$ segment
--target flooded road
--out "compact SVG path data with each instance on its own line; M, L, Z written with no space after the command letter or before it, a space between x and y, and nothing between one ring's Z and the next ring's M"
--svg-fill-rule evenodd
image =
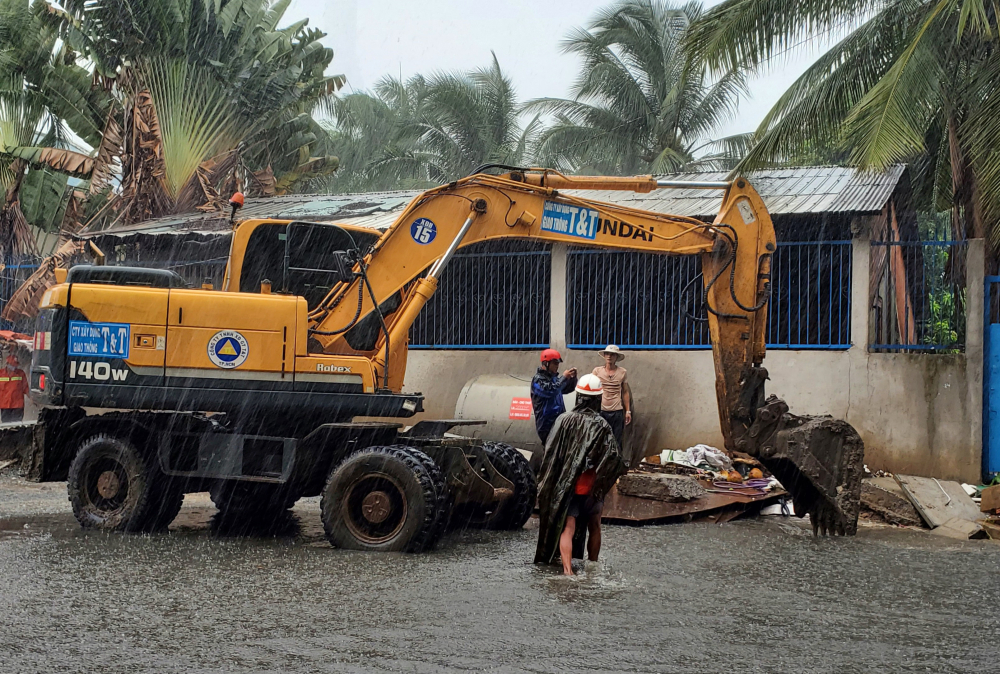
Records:
M82 532L70 514L63 484L35 485L0 477L0 672L341 672L345 671L644 672L950 672L997 671L995 636L1000 625L1000 546L986 542L954 542L915 532L866 527L853 539L816 539L799 526L772 519L715 524L606 528L602 564L572 580L531 564L536 532L458 532L446 537L436 552L421 555L352 553L331 549L322 537L317 499L302 500L276 533L241 537L212 523L213 509L206 495L189 495L170 533L152 536L107 535Z

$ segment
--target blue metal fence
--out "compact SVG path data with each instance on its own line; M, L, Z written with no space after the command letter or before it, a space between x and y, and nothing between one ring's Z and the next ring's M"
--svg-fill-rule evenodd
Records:
M441 279L438 290L419 315L410 332L410 348L466 349L544 348L549 345L551 260L549 251L532 245L533 250L513 250L501 252L465 252L455 255Z
M869 350L881 352L964 352L966 333L965 294L965 269L967 246L965 241L892 241L888 242L872 242Z
M567 264L567 338L570 348L599 348L609 343L640 349L710 349L707 325L699 305L702 282L699 256L670 256L632 252L612 252L581 249L570 251ZM770 349L845 349L850 347L851 266L852 254L851 241L825 241L821 242L780 242L772 262L772 295L768 313L767 344Z

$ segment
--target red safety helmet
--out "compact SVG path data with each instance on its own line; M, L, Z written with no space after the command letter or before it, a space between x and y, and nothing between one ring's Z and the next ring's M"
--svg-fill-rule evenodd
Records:
M557 350L553 349L546 349L541 352L540 359L541 363L545 363L554 360L562 362L562 359L560 354Z

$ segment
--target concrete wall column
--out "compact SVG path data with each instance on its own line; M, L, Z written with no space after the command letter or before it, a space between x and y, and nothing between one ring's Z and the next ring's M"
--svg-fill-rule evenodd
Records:
M550 346L562 352L564 359L566 356L567 343L566 336L566 304L568 295L566 291L567 277L567 245L557 243L552 245L551 251L550 310Z
M981 466L983 447L983 407L985 403L984 396L984 315L985 245L983 239L973 239L968 241L966 281L967 285L966 296L966 346L965 350L967 391L967 408L970 412L970 445L978 455Z
M862 423L862 417L856 413L858 403L867 398L869 315L870 241L865 237L852 239L851 315L850 324L852 345L848 351L850 374L848 381L848 398L845 420L857 427Z

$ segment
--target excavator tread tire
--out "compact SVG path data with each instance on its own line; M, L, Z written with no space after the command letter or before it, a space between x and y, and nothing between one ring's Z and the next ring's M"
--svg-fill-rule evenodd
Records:
M167 529L170 524L177 516L182 506L184 498L184 493L177 487L173 485L168 481L159 491L156 497L156 504L153 515L153 530L157 531Z
M411 451L413 455L423 464L435 483L437 511L433 534L425 550L433 549L442 535L446 532L450 520L454 499L443 472L436 462L428 455L417 448L405 445L392 445L392 449L399 449Z
M68 470L67 489L74 515L82 527L106 531L149 532L161 528L166 512L160 499L162 492L156 482L167 480L156 468L155 464L128 440L110 434L98 434L87 439L80 446Z
M352 453L332 471L323 490L321 502L321 515L327 539L336 547L346 549L390 552L394 551L421 552L433 545L441 517L443 475L430 458L418 449L404 446L374 446Z
M488 441L483 443L483 448L495 469L514 484L514 494L501 504L496 513L486 524L486 528L495 529L515 530L523 528L533 512L537 497L537 486L536 479L527 459L515 448L505 443Z
M298 499L298 494L288 489L286 485L267 483L259 483L236 480L221 480L213 484L209 491L211 499L224 519L240 518L244 517L257 519L266 517L275 518L292 508Z

